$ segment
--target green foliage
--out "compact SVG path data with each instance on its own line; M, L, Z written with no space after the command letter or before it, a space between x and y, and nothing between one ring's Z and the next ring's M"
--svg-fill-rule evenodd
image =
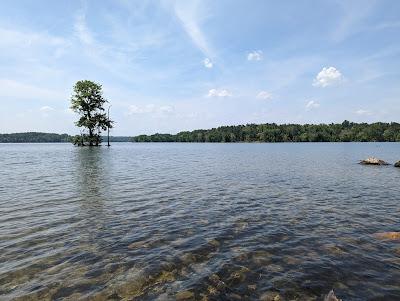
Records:
M69 136L68 134L41 133L42 132L28 132L24 133L0 134L0 143L68 143L70 142L76 145L81 145L85 139L82 140L82 135L73 136ZM126 136L110 136L110 142L129 142L133 138ZM105 139L104 135L101 139Z
M88 144L91 146L98 146L101 142L101 131L107 130L107 128L112 128L114 122L108 119L107 115L105 112L104 106L107 101L102 94L102 86L89 80L84 80L76 82L73 89L74 91L71 100L71 109L81 116L75 124L79 127L83 129L84 132L81 136L81 140L74 138L73 143L76 145L82 146Z
M340 124L320 124L316 125L308 124L303 125L295 124L288 124L278 125L274 123L268 124L252 124L233 126L224 126L207 130L196 130L191 132L185 131L175 135L165 134L143 135L133 137L132 142L349 142L353 141L364 142L400 142L400 123L375 123L371 124L363 123L358 124L346 121Z
M70 142L70 136L66 134L43 133L39 132L28 132L26 133L1 134L0 135L0 143L55 143Z
M70 139L73 144L77 146L84 146L84 142L85 140L83 135L78 135L71 137L71 139Z

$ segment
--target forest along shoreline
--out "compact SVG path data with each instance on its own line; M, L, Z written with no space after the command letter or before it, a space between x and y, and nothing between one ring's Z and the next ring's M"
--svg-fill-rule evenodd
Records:
M347 121L336 124L283 124L279 125L274 123L225 126L209 129L202 129L191 131L183 131L176 134L162 134L158 133L150 135L126 136L110 136L110 142L220 142L224 143L235 142L400 142L400 124L395 122L389 123L378 122L369 124L367 123L355 123ZM68 143L72 141L73 136L66 134L47 133L37 132L27 132L23 133L0 134L0 143Z

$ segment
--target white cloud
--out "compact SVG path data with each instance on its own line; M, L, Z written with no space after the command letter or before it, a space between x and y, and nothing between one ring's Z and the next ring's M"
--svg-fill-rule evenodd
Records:
M259 99L267 100L272 99L272 97L271 93L270 93L266 91L260 91L257 95L256 97Z
M315 79L314 78L313 86L325 87L336 84L342 81L343 77L340 71L334 67L324 67L317 75Z
M321 107L319 106L321 105L317 102L313 100L311 100L307 102L306 107L307 110L311 110L317 108Z
M213 67L213 63L212 62L209 58L205 58L203 61L205 67L207 68L211 68Z
M167 105L161 106L153 104L146 104L148 105L141 106L133 105L129 106L127 115L144 114L168 114L173 112L174 111L174 107Z
M225 89L210 89L207 95L207 97L229 97L233 96L231 92Z
M260 50L256 50L251 52L247 54L247 60L252 61L259 61L263 59L263 52Z
M53 108L49 106L44 106L39 109L39 110L44 113L48 113L54 111L54 108Z
M372 115L372 113L370 111L362 109L360 109L355 112L357 115L368 116Z

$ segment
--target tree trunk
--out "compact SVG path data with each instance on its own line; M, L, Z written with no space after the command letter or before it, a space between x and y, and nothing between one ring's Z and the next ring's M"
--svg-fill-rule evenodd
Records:
M93 146L93 132L91 128L89 128L89 146Z

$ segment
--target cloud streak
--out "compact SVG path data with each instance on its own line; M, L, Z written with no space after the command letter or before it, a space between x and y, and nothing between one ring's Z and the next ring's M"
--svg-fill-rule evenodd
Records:
M173 7L175 15L180 22L183 28L194 44L204 55L211 58L215 58L214 52L200 26L200 21L199 14L201 1L197 0L191 1L174 1Z

